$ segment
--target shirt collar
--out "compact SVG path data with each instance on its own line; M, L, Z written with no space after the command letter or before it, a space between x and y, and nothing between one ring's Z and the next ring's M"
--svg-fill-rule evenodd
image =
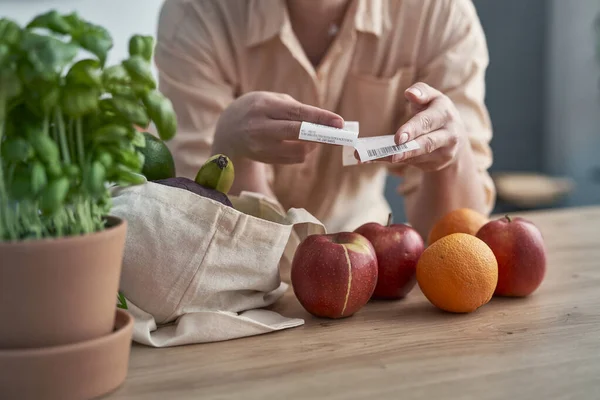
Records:
M355 18L355 27L357 31L374 34L375 36L380 37L383 31L384 26L387 22L389 15L387 7L388 5L386 0L357 0L359 1Z
M246 45L253 46L263 43L280 34L288 16L285 3L285 0L274 1L270 0L248 0L247 33ZM354 20L355 29L358 31L373 34L378 37L380 36L386 23L384 19L387 14L387 0L356 0L358 3Z

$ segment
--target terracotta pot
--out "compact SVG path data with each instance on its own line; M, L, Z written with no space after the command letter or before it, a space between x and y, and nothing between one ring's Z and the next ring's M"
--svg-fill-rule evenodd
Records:
M108 335L114 329L116 300L119 284L127 226L126 221L108 216L105 230L88 235L0 244L0 348L31 348L61 345L84 341Z

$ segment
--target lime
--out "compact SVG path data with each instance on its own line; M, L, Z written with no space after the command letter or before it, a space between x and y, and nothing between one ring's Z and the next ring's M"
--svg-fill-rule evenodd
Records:
M143 132L146 141L145 147L139 149L144 156L144 164L142 169L142 173L148 181L152 181L162 179L172 178L176 177L175 163L172 155L169 149L161 139L147 132Z

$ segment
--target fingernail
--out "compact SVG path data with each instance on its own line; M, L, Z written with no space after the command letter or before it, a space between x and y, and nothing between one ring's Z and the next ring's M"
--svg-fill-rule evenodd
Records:
M399 144L402 144L408 141L409 135L408 137L408 133L404 132L400 135L399 142Z
M335 118L333 121L332 127L333 126L342 129L344 126L344 120L341 118Z
M408 89L408 92L412 93L413 95L417 97L421 97L422 95L422 94L421 90L415 87L412 87Z

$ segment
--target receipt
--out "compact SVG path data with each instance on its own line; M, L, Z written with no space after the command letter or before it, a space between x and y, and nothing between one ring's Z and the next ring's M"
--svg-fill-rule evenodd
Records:
M358 164L360 162L354 157L355 151L354 146L344 146L342 156L343 165L345 166ZM344 129L349 130L354 132L359 133L359 121L345 121Z
M369 161L393 155L402 153L420 148L419 144L414 140L398 145L395 143L395 135L386 135L382 136L358 138L355 148L362 162Z
M344 166L355 165L360 162L353 155L357 152L361 162L370 161L413 150L420 149L419 143L414 140L398 145L395 141L395 135L388 135L359 138L359 121L345 121L343 129L306 122L302 122L299 135L299 139L328 144L340 145L343 146L342 157L342 162Z
M354 132L349 130L337 128L329 126L321 125L308 122L302 122L299 134L299 139L304 140L322 143L346 146L354 146L358 137L358 131Z

